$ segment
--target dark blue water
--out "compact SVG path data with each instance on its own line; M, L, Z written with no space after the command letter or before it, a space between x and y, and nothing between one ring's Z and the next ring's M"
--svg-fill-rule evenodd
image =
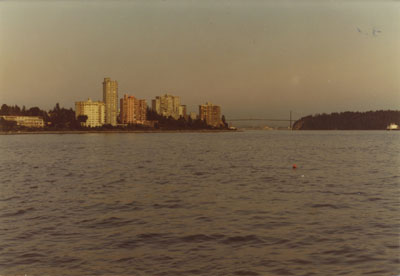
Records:
M251 131L234 133L182 133L47 135L0 135L0 275L271 275L400 275L399 255L400 227L400 132L377 131L373 132L339 131L314 132L286 131ZM292 170L292 164L297 164L298 169Z

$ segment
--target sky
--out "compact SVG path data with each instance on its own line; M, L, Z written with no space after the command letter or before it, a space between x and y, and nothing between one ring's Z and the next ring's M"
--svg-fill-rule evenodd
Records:
M198 112L198 105L207 102L219 105L227 118L288 118L291 109L295 118L320 113L390 109L400 111L400 1L353 1L349 0L289 1L189 0L97 1L93 0L51 1L18 1L0 1L0 103L30 107L37 106L48 111L58 102L61 106L74 108L74 101L91 100L102 100L102 82L106 76L119 82L119 97L128 94L146 100L150 106L153 97L167 93L181 97L182 104L186 104L189 111Z

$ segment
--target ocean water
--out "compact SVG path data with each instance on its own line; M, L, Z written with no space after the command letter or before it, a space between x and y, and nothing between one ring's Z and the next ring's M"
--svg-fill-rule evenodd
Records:
M400 188L400 132L374 131L248 131L231 133L156 133L20 135L0 135L0 275L248 275L385 275L392 276L400 274Z

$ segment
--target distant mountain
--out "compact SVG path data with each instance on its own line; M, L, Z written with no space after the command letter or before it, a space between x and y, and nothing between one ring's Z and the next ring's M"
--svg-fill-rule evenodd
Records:
M296 121L293 126L293 130L385 130L392 122L400 126L400 111L384 110L379 111L357 112L348 112L325 114L310 115L302 118Z

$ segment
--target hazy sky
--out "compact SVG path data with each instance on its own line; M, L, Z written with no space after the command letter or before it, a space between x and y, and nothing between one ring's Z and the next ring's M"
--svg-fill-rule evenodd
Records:
M105 76L119 81L119 97L126 93L146 99L149 105L153 97L166 93L180 96L182 104L187 104L189 111L198 111L198 104L208 101L222 106L222 111L228 118L251 117L287 117L290 109L296 117L325 112L388 109L400 109L400 1L222 1L206 1L144 0L140 1L0 1L0 103L34 106L49 109L57 102L66 107L74 107L74 102L88 99L102 100L102 81Z

